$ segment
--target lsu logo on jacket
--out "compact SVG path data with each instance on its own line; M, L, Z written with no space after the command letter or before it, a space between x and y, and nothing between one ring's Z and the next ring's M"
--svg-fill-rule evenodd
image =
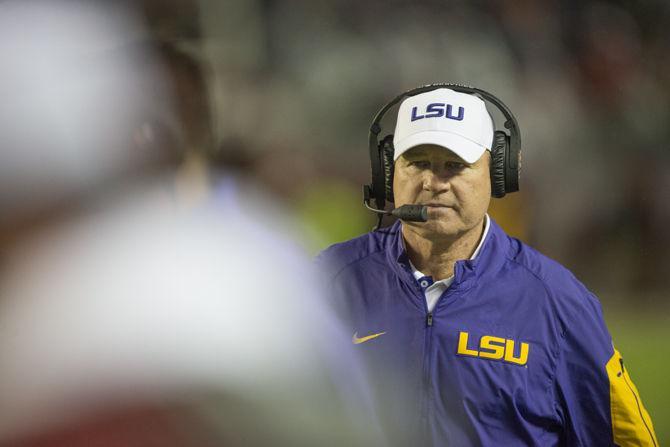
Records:
M470 335L468 332L460 331L459 336L457 353L461 355L476 357L494 360L502 360L506 362L523 366L527 363L530 347L528 343L523 342L519 344L514 340L487 335L482 336L477 343L470 340Z

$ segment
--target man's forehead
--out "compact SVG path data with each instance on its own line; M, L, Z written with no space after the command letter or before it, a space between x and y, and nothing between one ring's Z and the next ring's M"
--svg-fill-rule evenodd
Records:
M436 145L418 145L404 152L401 156L408 158L412 158L423 157L433 155L438 155L443 156L447 158L462 161L464 160L452 151L444 147Z

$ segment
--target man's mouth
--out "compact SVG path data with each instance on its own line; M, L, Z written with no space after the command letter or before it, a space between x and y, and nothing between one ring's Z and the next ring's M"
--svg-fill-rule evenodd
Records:
M420 204L423 206L441 208L451 208L451 206L439 203L426 203L424 204Z

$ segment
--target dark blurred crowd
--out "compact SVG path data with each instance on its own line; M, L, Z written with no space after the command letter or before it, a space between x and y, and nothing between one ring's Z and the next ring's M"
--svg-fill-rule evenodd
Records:
M656 305L669 293L670 235L665 229L670 220L670 157L668 121L670 117L670 27L670 5L661 1L415 1L209 0L145 0L141 2L115 2L132 8L144 31L114 44L114 50L132 58L127 48L151 49L154 59L141 61L146 67L155 62L169 67L167 86L174 94L177 116L139 119L132 138L142 146L142 137L163 138L160 147L176 146L176 163L195 152L229 168L244 171L270 188L316 229L312 243L314 252L331 242L363 232L373 223L360 205L360 186L368 181L367 130L374 112L393 96L412 87L433 82L454 82L471 84L494 92L514 110L522 128L523 154L522 193L493 203L492 214L506 229L573 269L602 299ZM0 240L7 240L51 206L28 207L31 198L22 198L20 206L5 198ZM56 197L48 199L51 205L63 200L71 206L73 201ZM392 133L393 121L388 120L384 130Z
M666 56L670 50L670 6L666 2L592 1L347 1L266 1L201 2L202 39L216 70L217 127L221 135L246 142L251 152L271 161L261 176L298 203L305 190L316 191L330 180L341 182L356 203L361 183L368 181L367 132L373 114L392 97L408 88L433 82L457 82L475 85L495 93L513 109L521 125L523 140L522 193L493 204L492 214L509 231L569 266L604 300L652 306L667 302L670 235L665 229L670 220L670 130L670 65ZM328 202L326 188L318 200ZM385 129L392 132L392 119Z

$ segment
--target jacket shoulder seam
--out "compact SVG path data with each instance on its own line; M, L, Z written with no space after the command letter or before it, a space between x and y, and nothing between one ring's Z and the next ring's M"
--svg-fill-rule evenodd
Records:
M385 248L380 248L380 249L370 252L347 263L338 270L332 277L331 281L335 281L346 269L355 264L362 261L371 256L385 251Z

